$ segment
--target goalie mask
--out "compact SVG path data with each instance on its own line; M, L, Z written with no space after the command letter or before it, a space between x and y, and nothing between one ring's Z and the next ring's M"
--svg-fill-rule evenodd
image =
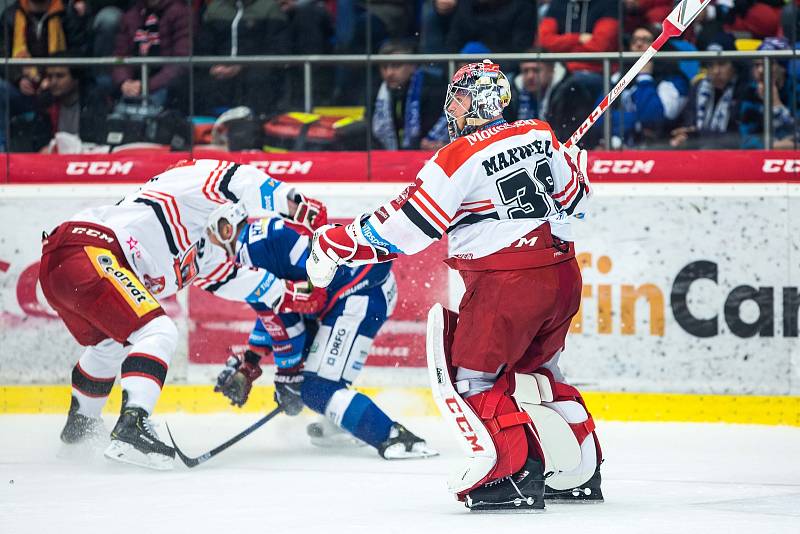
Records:
M451 141L476 130L482 125L494 119L502 116L502 111L511 102L511 94L509 81L501 71L500 66L487 59L480 63L471 63L460 68L455 74L449 86L444 106L444 111L448 124L448 129Z
M211 236L224 248L229 257L235 256L236 252L236 243L238 236L238 229L241 223L247 220L248 215L244 206L239 203L228 202L215 209L209 216L207 224L207 232ZM223 236L223 229L226 223L231 226L230 235Z

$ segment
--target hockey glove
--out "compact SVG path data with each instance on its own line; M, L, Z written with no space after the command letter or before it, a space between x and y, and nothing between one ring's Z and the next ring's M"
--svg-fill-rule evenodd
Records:
M287 224L300 233L304 235L311 236L315 230L327 224L328 219L326 206L318 200L296 193L293 200L297 205L294 215L290 217Z
M315 287L327 287L332 280L339 265L346 264L353 266L363 265L394 260L398 255L394 253L389 253L370 244L359 243L358 238L360 222L360 217L346 226L338 225L327 225L316 230L312 236L311 249L306 265L307 272L310 280Z
M283 369L277 369L274 380L275 386L274 400L283 410L287 415L292 416L299 415L304 406L301 393L302 385L304 378L301 373L302 367L302 363L291 368Z
M231 401L232 405L240 407L246 403L254 381L261 376L262 372L259 363L261 356L251 350L247 350L243 355L231 354L226 362L226 366L218 376L214 391L220 392Z
M288 313L315 314L320 312L324 306L327 300L327 291L323 288L317 288L313 286L306 281L299 282L291 281L284 281L285 287L284 291L272 307L275 312L280 313Z

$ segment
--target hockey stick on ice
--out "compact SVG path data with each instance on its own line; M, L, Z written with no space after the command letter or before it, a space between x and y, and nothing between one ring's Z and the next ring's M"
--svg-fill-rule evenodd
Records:
M282 412L282 408L279 406L272 411L235 436L208 452L193 458L186 455L181 451L175 442L170 430L168 424L166 426L170 439L177 454L181 460L187 467L192 468L210 459L233 445L262 426L277 415Z
M616 99L630 82L637 76L642 69L666 42L672 37L681 35L710 2L710 0L682 0L662 22L663 29L661 33L639 59L619 81L585 120L564 144L568 148L576 144L595 123L606 110Z

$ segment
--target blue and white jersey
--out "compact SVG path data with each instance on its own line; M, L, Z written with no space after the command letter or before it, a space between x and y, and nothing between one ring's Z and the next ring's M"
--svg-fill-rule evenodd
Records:
M307 280L306 263L309 253L309 238L286 225L281 217L263 218L245 227L238 239L236 263L244 267L258 268L265 271L262 282L246 300L251 303L262 302L268 305L278 300L283 291L282 280L301 281ZM388 278L392 264L387 263L351 268L341 267L332 282L328 287L328 301L325 308L331 307L335 300L363 292L380 285Z
M327 289L328 293L326 304L319 314L304 317L295 313L272 313L269 309L279 298L284 290L284 280L303 281L307 279L306 267L309 251L309 238L286 225L281 217L269 217L247 225L238 238L236 262L239 266L259 269L262 276L261 282L245 300L258 312L259 318L251 334L250 343L256 345L271 345L278 368L293 367L301 361L306 341L305 320L324 322L339 313L342 303L351 296L362 296L380 293L391 274L391 263L339 269L336 276ZM388 313L384 312L384 320Z

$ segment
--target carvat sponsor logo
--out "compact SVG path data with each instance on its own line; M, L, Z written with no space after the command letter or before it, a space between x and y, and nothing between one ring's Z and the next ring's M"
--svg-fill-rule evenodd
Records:
M742 283L719 284L720 272L725 266L709 260L696 260L685 265L674 275L668 292L654 283L630 284L603 283L603 279L614 269L610 256L601 255L595 259L591 253L583 252L576 256L584 276L581 307L571 324L570 331L574 333L584 333L635 335L639 333L660 336L666 336L665 313L670 312L676 326L691 336L705 338L723 335L732 335L739 338L783 336L787 338L798 337L798 312L800 308L800 292L797 287L754 286ZM703 284L716 286L717 297L710 299L690 299L689 294L693 288ZM588 324L583 317L590 310L596 324ZM599 276L590 277L599 283L586 283L590 269ZM645 311L648 316L637 321L637 312ZM637 332L637 326L646 325L647 332ZM780 333L776 333L776 322L782 326ZM731 279L729 274L722 279Z
M112 175L128 175L133 169L134 163L131 161L102 161L72 161L68 162L66 170L66 175L95 175L99 176Z
M145 303L153 304L154 303L145 290L138 284L136 280L132 279L127 272L119 268L115 260L110 256L101 254L97 256L97 260L102 270L111 276L128 294L137 305Z
M271 161L251 161L250 164L271 175L279 175L308 174L311 170L314 162L310 160L303 161L291 160L273 160Z

